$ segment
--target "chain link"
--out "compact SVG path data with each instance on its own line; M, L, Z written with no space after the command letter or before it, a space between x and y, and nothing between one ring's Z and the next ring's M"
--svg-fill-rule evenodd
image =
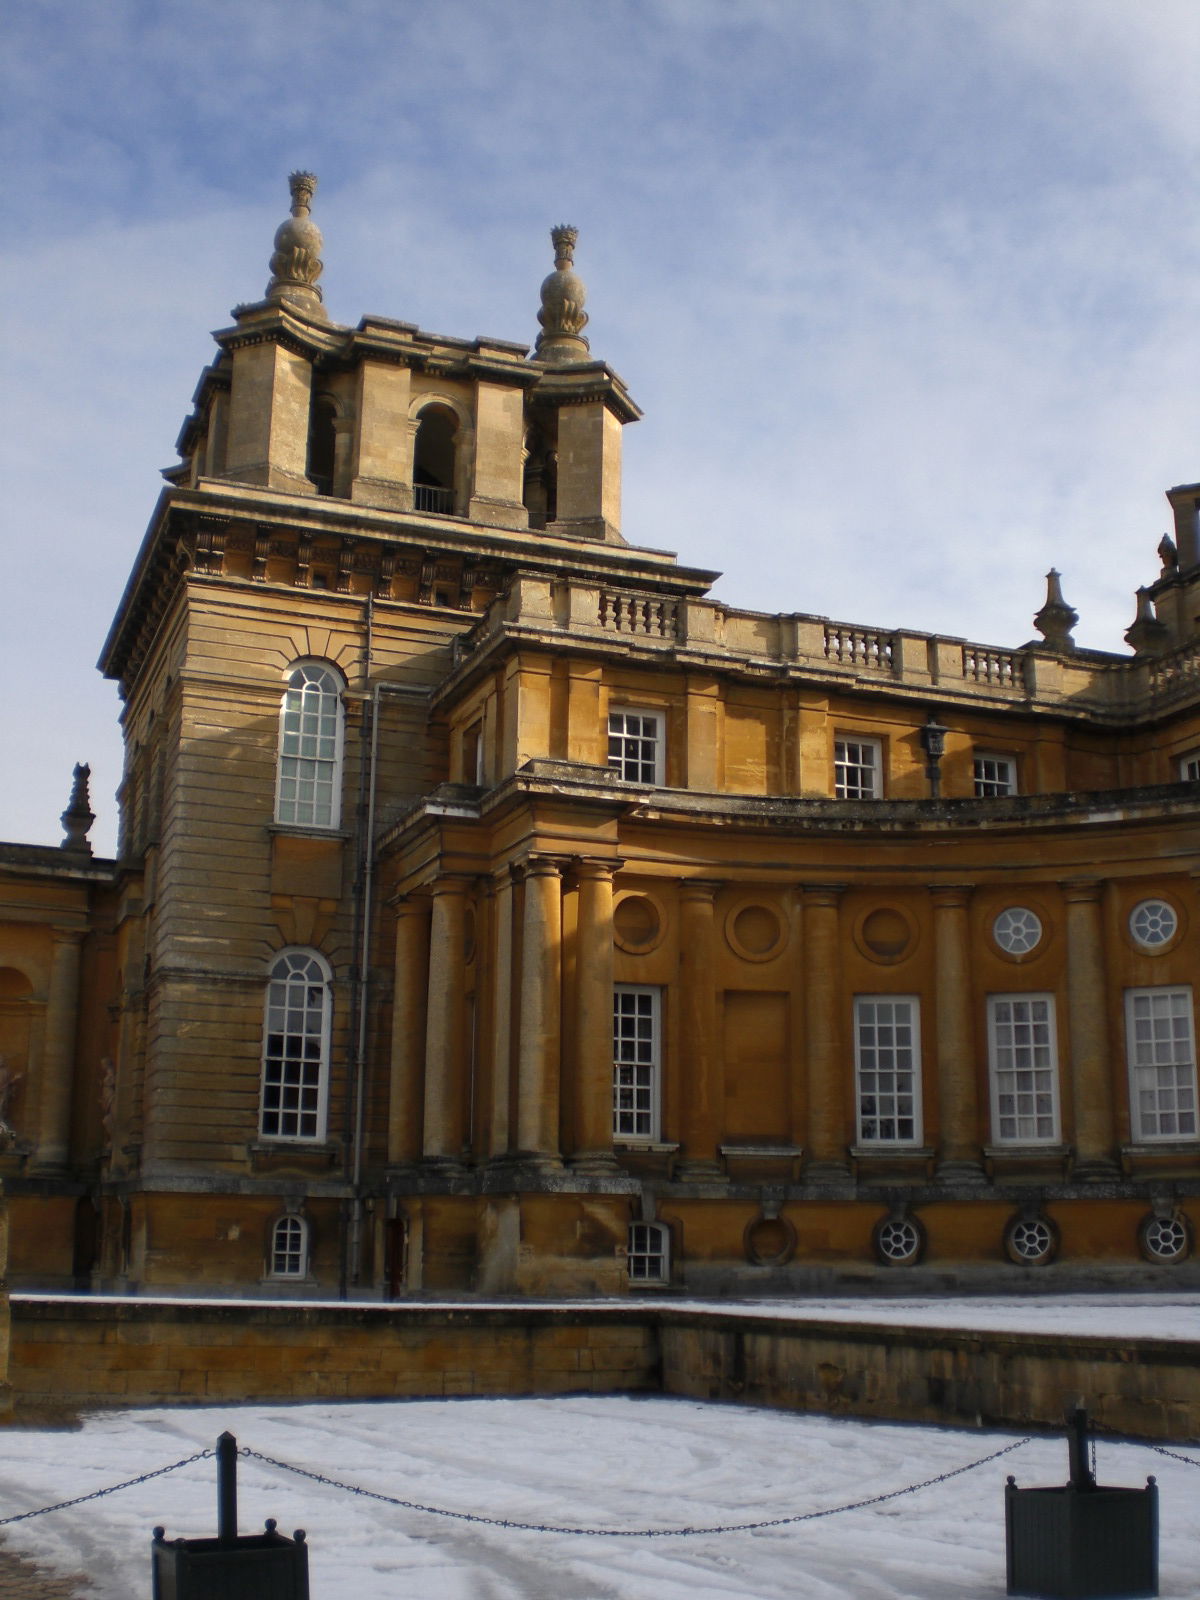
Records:
M1145 1447L1165 1457L1196 1467L1200 1467L1200 1461L1180 1454L1177 1452L1156 1444L1152 1444L1147 1441L1141 1441Z
M199 1461L213 1457L216 1452L212 1449L205 1449L172 1464L142 1474L134 1478L34 1510L0 1518L0 1527L6 1526L43 1515L47 1513L70 1508L164 1476Z
M844 1512L868 1508L942 1483L1002 1457L1030 1442L1032 1436L1026 1436L968 1464L901 1488L859 1500L819 1510L750 1522L673 1528L639 1528L627 1529L535 1523L447 1509L411 1501L337 1480L326 1475L267 1456L251 1448L239 1447L240 1455L295 1474L329 1487L412 1511L510 1530L577 1536L635 1538L675 1537L748 1532L817 1520Z

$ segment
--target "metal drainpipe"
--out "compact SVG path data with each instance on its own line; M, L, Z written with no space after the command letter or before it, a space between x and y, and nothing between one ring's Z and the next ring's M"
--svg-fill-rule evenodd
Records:
M356 811L358 827L357 858L352 893L353 919L353 942L358 956L352 979L351 1006L352 1053L348 1066L346 1093L346 1123L348 1147L342 1175L351 1186L349 1227L344 1237L339 1284L340 1298L347 1299L350 1282L358 1282L362 1203L359 1190L361 1174L362 1103L365 1069L364 1042L367 1016L374 781L378 695L372 699L369 738L361 740L358 800ZM366 596L363 680L370 687L373 646L373 595Z

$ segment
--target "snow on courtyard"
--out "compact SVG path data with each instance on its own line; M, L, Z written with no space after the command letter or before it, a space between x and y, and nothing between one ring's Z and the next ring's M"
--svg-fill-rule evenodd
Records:
M1022 1435L863 1422L655 1397L480 1399L157 1409L93 1414L76 1430L0 1430L0 1516L37 1507L161 1467L208 1446L228 1427L245 1447L395 1497L457 1511L567 1526L666 1529L783 1517L867 1498L972 1463ZM582 1536L509 1530L398 1508L324 1487L244 1457L239 1462L241 1532L258 1531L267 1515L309 1534L313 1600L779 1600L959 1600L1005 1593L1003 1485L1010 1471L1022 1485L1064 1482L1068 1469L1063 1437L1041 1436L984 1467L880 1505L774 1529L667 1538ZM209 1459L106 1498L4 1529L9 1547L65 1572L87 1571L95 1600L142 1600L150 1594L149 1547L153 1524L165 1524L168 1538L216 1533L215 1462ZM1180 1450L1198 1463L1194 1468L1136 1444L1100 1442L1100 1481L1140 1486L1151 1472L1160 1482L1162 1594L1165 1600L1192 1600L1200 1590L1200 1447Z

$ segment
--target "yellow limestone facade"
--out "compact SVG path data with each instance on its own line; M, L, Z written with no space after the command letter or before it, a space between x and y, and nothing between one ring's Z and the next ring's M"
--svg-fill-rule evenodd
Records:
M620 377L590 352L573 229L557 228L536 346L440 337L380 316L342 327L324 313L312 177L297 173L263 301L237 308L204 375L100 661L121 687L126 756L118 859L91 856L86 771L78 771L62 850L0 845L0 1168L9 1202L13 1285L163 1292L322 1296L754 1293L873 1283L891 1288L1200 1282L1192 1250L1200 1212L1195 993L1200 976L1200 484L1169 491L1177 526L1139 600L1127 655L1075 649L1072 613L1052 572L1035 642L1015 648L728 608L709 593L714 576L621 536L620 437L639 414Z

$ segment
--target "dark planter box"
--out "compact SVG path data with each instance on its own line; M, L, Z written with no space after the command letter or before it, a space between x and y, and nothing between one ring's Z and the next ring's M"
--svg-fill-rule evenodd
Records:
M309 1600L307 1548L302 1531L294 1540L276 1532L274 1521L268 1520L264 1534L222 1539L217 1538L164 1540L162 1528L156 1528L152 1552L153 1600Z
M1018 1489L1010 1478L1006 1494L1007 1594L1049 1600L1135 1600L1158 1595L1158 1536L1157 1489L1152 1478L1145 1489L1066 1485L1061 1487Z

